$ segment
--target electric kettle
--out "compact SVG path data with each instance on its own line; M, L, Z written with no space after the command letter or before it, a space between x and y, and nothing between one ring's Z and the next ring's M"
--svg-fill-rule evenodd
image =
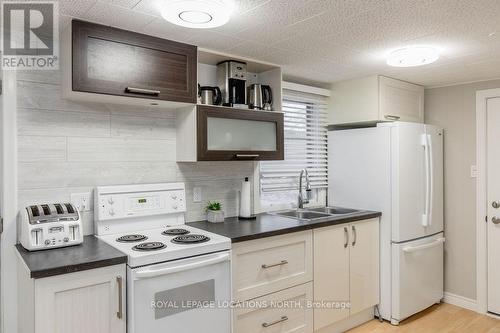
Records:
M220 105L220 104L222 100L222 96L220 88L216 86L215 87L207 86L203 86L199 87L199 94L201 98L201 104L210 105Z
M252 84L249 88L249 94L248 92L249 100L249 106L251 109L264 110L272 110L272 88L268 85L256 84Z

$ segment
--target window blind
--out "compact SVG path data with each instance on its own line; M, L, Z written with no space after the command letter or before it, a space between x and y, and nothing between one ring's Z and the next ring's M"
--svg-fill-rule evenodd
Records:
M260 163L260 187L262 192L296 190L298 186L298 177L301 169L307 168L312 188L327 188L327 182L327 104L328 100L326 96L285 89L283 91L284 135L285 160L281 161L264 161Z

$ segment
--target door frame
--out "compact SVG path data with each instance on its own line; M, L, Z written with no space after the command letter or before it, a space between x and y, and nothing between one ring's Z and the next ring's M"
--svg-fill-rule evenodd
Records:
M17 171L17 74L15 70L6 70L2 72L2 97L0 101L3 105L0 109L0 121L1 131L0 144L2 145L0 161L2 165L1 169L3 182L0 186L2 201L3 232L0 235L0 272L1 276L0 281L0 333L13 333L18 331L17 304L17 259L16 250L14 246L17 241L17 217L18 213L17 206L18 194Z
M486 151L487 137L487 103L488 99L500 97L500 89L489 89L485 90L480 90L476 92L476 160L477 168L476 191L476 286L477 312L487 314L487 298L488 294L487 287L487 226L486 220L487 212L487 155Z

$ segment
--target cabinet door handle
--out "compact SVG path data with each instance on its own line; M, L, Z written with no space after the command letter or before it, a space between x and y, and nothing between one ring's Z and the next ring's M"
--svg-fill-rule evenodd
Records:
M246 159L257 158L261 155L257 154L237 154L234 156L238 159Z
M357 238L357 234L355 226L352 226L352 230L353 236L352 246L355 246L356 244Z
M390 115L384 115L384 118L390 120L399 120L400 118L400 116Z
M263 264L260 266L264 269L280 266L287 264L288 264L288 261L287 260L283 260L278 263L272 264L266 265L268 264Z
M347 247L349 243L349 235L347 227L344 227L344 240L345 238L344 248L348 248Z
M282 316L281 318L272 322L266 323L268 322L263 323L262 326L266 328L277 324L288 320L288 317L286 316Z
M116 314L118 319L122 319L123 317L123 295L122 297L123 291L123 279L121 276L117 276L116 279L116 280L118 287L118 310Z
M161 91L157 90L146 89L133 87L126 87L125 90L127 93L140 94L145 95L156 96L160 95Z

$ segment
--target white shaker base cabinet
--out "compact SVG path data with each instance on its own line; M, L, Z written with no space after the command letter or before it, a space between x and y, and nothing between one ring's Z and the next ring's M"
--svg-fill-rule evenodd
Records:
M313 280L312 231L305 231L233 244L232 252L232 274L233 298L239 301L252 299Z
M293 306L293 304L305 304L311 300L313 287L311 282L309 282L261 297L248 302L249 306L234 310L234 333L266 333L270 332L277 333L311 333L313 330L313 309L305 306ZM283 306L278 305L283 301ZM277 306L272 306L274 302Z
M126 328L126 269L124 264L37 279L30 279L23 266L19 263L19 277L20 283L19 294L19 333L126 333Z
M349 292L350 279L349 265L349 245L346 246L347 242L348 225L327 227L314 230L314 300L319 303L323 300L329 301L348 302L350 297ZM315 329L319 329L341 320L345 318L349 317L349 309L325 309L314 309L314 325Z
M319 303L323 301L332 302L339 302L340 308L314 308L314 329L319 330L349 318L370 308L379 303L379 218L334 226L314 229L314 301ZM342 308L343 303L350 304L350 307ZM336 331L334 326L331 331Z

